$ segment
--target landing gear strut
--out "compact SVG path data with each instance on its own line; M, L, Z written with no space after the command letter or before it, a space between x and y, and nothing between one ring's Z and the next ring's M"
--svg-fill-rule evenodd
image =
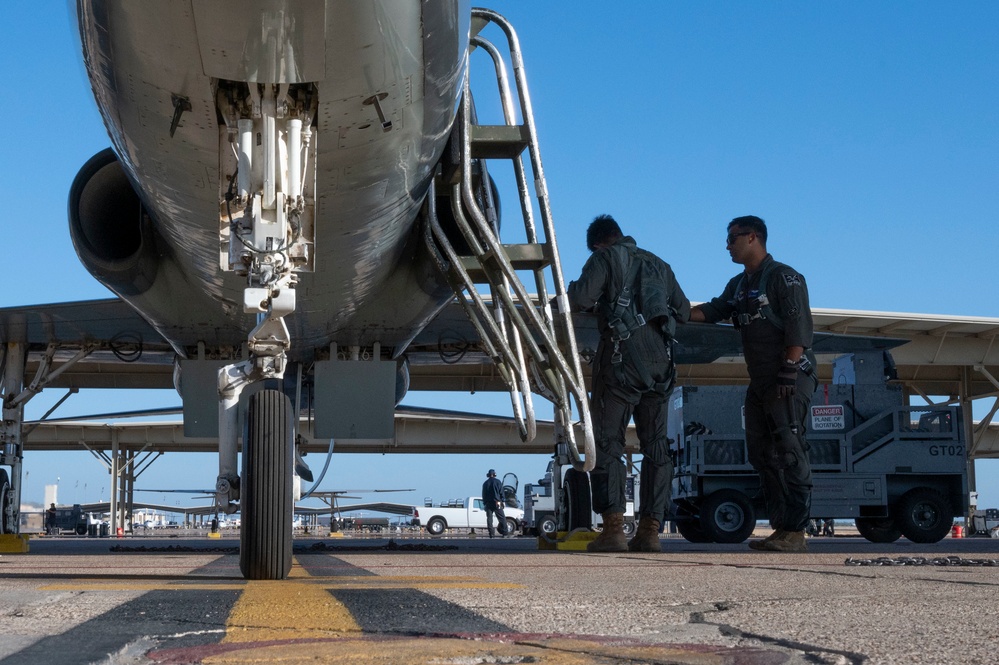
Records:
M307 164L316 161L311 126L316 100L312 84L278 85L221 81L219 88L219 110L228 127L219 154L237 156L225 165L230 188L221 196L224 212L220 219L220 243L229 250L220 256L222 269L247 277L242 306L245 313L257 315L257 324L246 339L250 358L221 368L218 375L219 413L219 474L216 484L217 502L226 513L242 512L240 571L249 579L284 579L290 572L294 492L294 449L297 411L285 393L267 388L250 396L244 428L239 420L239 401L243 390L254 382L284 378L292 339L284 319L295 312L297 272L312 270L314 235L314 183L310 183ZM237 472L238 442L241 430L243 442L242 473Z

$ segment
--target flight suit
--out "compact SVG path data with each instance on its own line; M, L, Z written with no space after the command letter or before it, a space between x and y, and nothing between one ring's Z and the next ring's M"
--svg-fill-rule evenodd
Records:
M771 526L776 530L803 531L809 518L812 480L805 436L805 422L812 395L817 387L814 356L809 349L812 343L813 327L805 278L791 267L776 262L769 253L755 274L739 274L729 282L720 296L700 306L706 320L712 323L731 318L740 330L750 382L745 399L745 419L747 447L750 462L760 475ZM780 398L776 376L784 365L785 347L802 346L806 351L797 373L794 394L789 398ZM760 302L760 292L765 293L769 305ZM765 273L769 282L761 287L760 281Z
M595 466L590 475L593 507L597 513L624 513L626 509L626 468L623 460L626 429L633 415L642 455L639 502L640 514L662 522L669 511L673 468L666 431L667 399L675 375L670 338L663 329L673 330L669 317L681 322L689 320L690 306L669 265L654 255L638 248L633 238L626 236L612 246L595 251L584 266L580 278L569 285L567 291L572 311L596 310L601 334L592 368L591 409L596 447ZM631 332L631 337L616 344L600 303L618 299L631 262L640 259L647 261L640 280L656 282L642 284L635 294L646 323Z
M487 529L490 538L494 537L495 533L493 524L494 514L497 520L497 528L501 537L508 534L504 505L502 483L496 476L491 476L483 483L482 494L484 509L486 513Z

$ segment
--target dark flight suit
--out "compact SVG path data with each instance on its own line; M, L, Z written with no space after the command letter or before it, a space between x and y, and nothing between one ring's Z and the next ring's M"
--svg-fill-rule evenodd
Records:
M700 306L708 323L732 318L740 330L750 381L745 400L746 438L750 464L759 472L772 528L793 531L803 531L809 518L812 482L805 438L805 422L811 397L817 386L814 357L809 348L812 344L813 328L806 283L803 277L791 267L778 263L768 254L758 271L750 275L741 274L730 280L721 296ZM804 346L809 368L797 371L795 391L791 399L778 397L777 376L784 364L785 347ZM766 310L759 301L760 279L769 269L768 284L763 288L773 312L782 324L779 328L774 320L765 318Z
M667 400L675 374L671 346L662 332L670 316L680 322L689 320L690 304L677 282L670 266L654 255L638 248L631 237L624 237L613 246L595 251L584 266L580 278L568 285L568 297L573 311L597 310L601 335L592 369L591 407L596 447L595 467L590 475L594 510L599 513L624 513L626 509L626 468L623 460L626 430L633 413L642 454L639 502L639 514L662 522L669 510L673 469L666 432ZM619 344L629 346L627 354L617 359L612 333L598 303L618 299L631 262L639 254L644 257L649 270L639 277L643 281L651 277L657 284L644 284L636 290L639 302L652 285L658 290L657 303L640 304L640 311L647 323L633 331L631 337ZM651 386L642 386L642 376L655 383ZM638 372L632 364L642 365Z
M497 526L500 536L507 535L507 526L504 507L502 486L502 482L494 476L490 476L483 484L482 491L482 497L485 511L486 511L487 528L490 537L494 537L494 528L493 523L494 513L498 521Z

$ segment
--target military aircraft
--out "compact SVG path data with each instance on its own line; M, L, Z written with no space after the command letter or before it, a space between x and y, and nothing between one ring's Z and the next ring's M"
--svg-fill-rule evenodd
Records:
M534 437L533 393L552 399L575 465L592 467L592 442L582 374L567 306L556 312L547 303L565 293L516 34L502 17L459 0L343 2L335 0L162 3L78 0L75 7L86 70L112 145L82 166L69 194L70 234L81 262L121 300L7 309L2 314L4 353L3 467L3 532L17 531L24 403L43 388L57 385L163 387L167 372L183 399L185 435L218 436L219 472L215 492L223 511L242 514L241 570L248 579L281 579L290 571L295 448L301 413L311 414L317 436L383 437L393 427L393 410L410 384L407 351L419 333L433 338L440 364L448 362L446 329L432 323L444 307L458 303L475 324L478 350L489 356L508 387L523 437ZM499 201L485 162L499 158L513 160L522 190L526 243L506 246L499 241ZM478 126L467 72L473 49L493 59L503 94L504 125ZM498 48L477 35L489 23L505 32L516 76L512 90ZM577 443L571 420L583 423L583 438ZM530 157L534 202L523 154ZM531 295L519 275L534 277ZM488 284L489 297L481 296L475 284Z
M293 508L303 421L313 438L391 439L395 407L409 388L443 390L505 389L523 440L538 432L531 395L541 395L555 406L554 451L582 472L593 467L593 441L579 351L596 332L590 320L579 327L569 312L523 61L516 34L502 16L459 0L165 2L76 0L75 6L85 68L112 145L82 165L69 194L69 229L79 259L117 299L0 309L4 400L0 437L0 531L18 533L25 402L44 388L176 388L182 397L185 436L218 438L219 469L214 496L224 513L241 513L240 567L247 579L283 579L290 571ZM523 225L515 243L501 242L499 194L489 166L499 162L512 167ZM708 327L679 341L678 362L707 362L740 349L732 332ZM491 64L501 107L498 124L479 124L468 63L473 56ZM482 36L487 27L502 39L504 51Z

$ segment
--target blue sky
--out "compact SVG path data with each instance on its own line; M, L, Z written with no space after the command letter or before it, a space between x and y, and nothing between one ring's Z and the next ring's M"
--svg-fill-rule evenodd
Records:
M724 224L735 215L758 214L769 222L771 252L807 275L814 307L999 317L995 294L999 187L999 4L983 2L829 3L528 2L499 0L490 6L509 18L520 34L566 277L573 279L586 259L584 228L596 213L611 213L639 243L670 261L690 299L705 300L718 294L735 269L724 250ZM0 304L10 306L106 297L110 294L79 265L67 233L66 204L70 183L82 163L109 143L91 97L64 4L8 3L1 12L8 27L8 65L2 69L0 190L5 201L6 286ZM489 466L533 482L544 472L545 457L501 456L353 456L336 457L326 486L417 487L400 500L442 499L477 493ZM96 500L108 476L89 454L37 453L26 458L25 500L42 501L42 487L60 478L60 502ZM137 486L164 486L197 479L211 486L217 465L215 457L169 455L152 465ZM140 394L112 391L72 397L57 415L179 403L170 391ZM505 412L503 397L411 395L405 403ZM999 507L999 462L978 463L980 506ZM61 395L48 391L28 404L28 416L39 416Z

